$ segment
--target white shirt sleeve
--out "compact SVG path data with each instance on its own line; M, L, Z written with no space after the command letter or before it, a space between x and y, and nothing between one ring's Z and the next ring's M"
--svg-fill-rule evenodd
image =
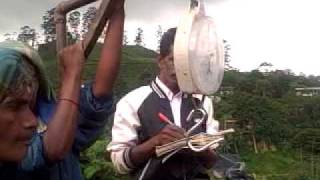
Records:
M206 128L207 126L207 133L209 134L213 134L219 131L219 123L218 121L214 119L214 111L212 101L212 99L208 97L206 97L204 101L204 107L206 110L208 114L208 118Z
M112 139L107 148L107 149L111 154L111 159L117 171L122 174L127 174L132 170L133 166L130 160L129 153L131 147L136 146L138 138L137 130L141 125L137 113L138 109L146 97L150 94L151 90L148 86L144 86L133 91L129 93L118 102L116 107L116 111L114 117L114 123L112 129Z
M218 121L214 119L214 112L212 100L210 97L206 97L206 98L204 102L204 107L207 111L208 115L207 125L206 123L207 131L207 133L210 134L214 134L219 131L219 123ZM219 145L219 143L216 143L209 147L212 149L216 149Z

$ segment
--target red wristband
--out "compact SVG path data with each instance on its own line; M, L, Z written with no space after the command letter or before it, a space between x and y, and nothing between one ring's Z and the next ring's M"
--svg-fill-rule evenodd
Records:
M77 107L79 107L79 104L75 101L71 99L65 98L60 98L57 100L62 101L66 101L71 103Z

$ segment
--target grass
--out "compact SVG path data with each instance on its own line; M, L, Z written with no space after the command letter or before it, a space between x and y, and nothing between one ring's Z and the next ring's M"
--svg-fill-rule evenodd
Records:
M250 174L254 174L256 177L256 179L266 179L270 180L283 179L297 180L308 179L320 179L320 168L319 161L313 163L307 160L301 160L298 153L293 151L277 151L273 152L268 152L256 154L252 153L246 153L241 155L242 159L246 164L248 170Z

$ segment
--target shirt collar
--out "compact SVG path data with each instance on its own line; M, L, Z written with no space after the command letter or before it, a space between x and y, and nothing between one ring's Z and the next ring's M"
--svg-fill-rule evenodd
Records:
M155 81L156 83L163 92L171 102L173 99L174 98L181 98L182 96L182 91L180 91L176 94L173 93L159 78L158 76Z

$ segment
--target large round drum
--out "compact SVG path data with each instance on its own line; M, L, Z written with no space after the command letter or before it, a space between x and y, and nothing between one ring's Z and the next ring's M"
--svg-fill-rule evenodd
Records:
M216 92L220 86L223 77L224 69L224 48L222 39L218 35L216 28L216 24L214 23L213 19L205 15L203 3L197 0L192 0L190 11L187 14L182 21L177 30L174 47L174 62L179 86L182 91L191 94L201 94L210 95Z

